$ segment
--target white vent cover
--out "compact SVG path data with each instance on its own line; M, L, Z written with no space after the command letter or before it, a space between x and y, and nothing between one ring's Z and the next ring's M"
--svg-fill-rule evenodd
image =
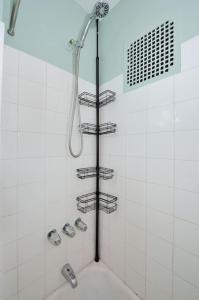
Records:
M138 84L140 84L146 81L170 71L169 70L174 64L174 22L167 21L156 28L147 34L146 34L132 43L130 45L126 53L127 62L126 75L126 84L128 87L132 87Z

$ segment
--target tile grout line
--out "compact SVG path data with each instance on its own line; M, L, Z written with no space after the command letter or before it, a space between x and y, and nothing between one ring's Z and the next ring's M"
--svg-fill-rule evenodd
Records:
M47 174L46 161L46 146L45 144L44 150L45 168L44 188L44 210L43 214L44 220L44 233L46 230L46 211L47 207L46 202L46 178ZM43 252L44 250L43 265L43 297L46 297L46 255L47 251L46 250L46 245L44 241L44 247ZM46 86L46 66L46 62L45 65L45 70L44 87L45 94L44 99L45 99L44 103L44 107L43 111L45 112L45 116L44 125L45 123L43 130L44 136L46 133L46 100L47 102L46 97L47 93Z
M144 186L145 190L145 288L144 299L148 298L147 297L147 272L148 250L148 241L147 243L148 237L148 228L147 224L148 220L148 216L147 199L147 192L148 188L147 183L148 163L147 155L148 145L148 135L147 131L148 115L148 109L147 109L145 113L145 188ZM148 100L147 98L145 104L147 108L148 108L148 105L147 100Z
M175 122L175 76L173 76L173 131L174 129L173 134L173 217L173 225L172 248L172 300L174 300L174 249L175 231L175 127L176 129Z
M17 135L17 158L19 155L19 146L20 148L19 141L19 71L20 57L20 53L17 49L18 64L17 75L17 113L17 131L16 129ZM16 235L17 256L17 296L19 299L19 271L20 267L19 262L19 241L18 237L19 221L19 216L20 215L16 214L16 223L17 221L16 228L17 228L16 233L17 237ZM19 184L19 167L17 162L17 177L16 192L17 206L16 208L18 213L19 204L19 200L18 198L19 194L18 190Z

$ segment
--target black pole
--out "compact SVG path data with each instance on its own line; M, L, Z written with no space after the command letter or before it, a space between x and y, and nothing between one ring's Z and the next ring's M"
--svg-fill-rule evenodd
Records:
M96 142L96 231L95 250L95 262L99 262L99 214L99 22L97 18L96 23L96 123L97 127Z

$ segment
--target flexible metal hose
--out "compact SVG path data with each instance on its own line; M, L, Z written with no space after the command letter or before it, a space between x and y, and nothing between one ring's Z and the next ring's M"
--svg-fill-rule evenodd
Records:
M81 128L81 117L80 106L78 96L78 85L79 69L80 53L81 49L80 47L76 47L74 65L74 92L72 101L72 105L70 118L69 127L69 141L68 145L69 149L71 155L75 158L79 157L82 153L83 149L83 134ZM78 119L78 123L80 138L80 148L78 152L76 153L74 153L72 146L72 139L74 123L76 107L77 107Z

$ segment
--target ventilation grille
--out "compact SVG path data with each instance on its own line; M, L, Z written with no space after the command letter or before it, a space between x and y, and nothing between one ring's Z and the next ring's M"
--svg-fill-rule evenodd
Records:
M161 25L150 32L133 42L127 50L127 60L126 79L126 83L128 87L132 87L139 84L163 74L169 72L170 68L174 65L174 22L167 21Z

